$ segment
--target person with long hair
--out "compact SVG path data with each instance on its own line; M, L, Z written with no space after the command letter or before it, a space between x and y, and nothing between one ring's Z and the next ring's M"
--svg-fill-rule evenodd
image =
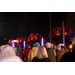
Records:
M50 58L48 58L48 55L46 50L45 47L41 46L39 46L35 54L36 57L33 58L32 62L50 62Z

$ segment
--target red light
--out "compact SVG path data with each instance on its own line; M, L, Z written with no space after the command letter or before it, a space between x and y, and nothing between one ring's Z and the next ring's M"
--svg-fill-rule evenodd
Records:
M30 39L27 40L30 41Z
M71 33L71 28L70 31Z
M10 44L11 43L11 39L9 39L8 43Z
M50 37L50 35L47 36Z
M65 32L65 35L67 35L67 32Z
M55 35L57 36L61 35L59 34L59 33Z
M37 40L37 36L35 34L35 40Z

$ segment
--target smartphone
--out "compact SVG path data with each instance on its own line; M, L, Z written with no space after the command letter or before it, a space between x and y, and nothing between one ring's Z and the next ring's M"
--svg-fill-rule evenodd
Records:
M64 46L64 44L59 44L60 46Z
M17 40L14 40L14 42L17 42Z

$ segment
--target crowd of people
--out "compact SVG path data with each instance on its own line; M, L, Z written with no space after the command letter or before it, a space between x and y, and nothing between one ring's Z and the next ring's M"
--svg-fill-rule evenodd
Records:
M27 44L26 45L25 49L22 49L20 46L19 42L17 40L16 43L16 47L12 47L12 46L14 42L14 41L13 39L11 45L8 45L8 44L0 46L0 62L74 62L75 60L74 61L75 55L75 37L72 42L72 49L69 48L69 49L63 44L58 44L57 46L55 45L52 49L51 44L50 42L45 42L47 43L43 46L39 44L41 43L37 42L35 43L31 49L31 45L29 43Z

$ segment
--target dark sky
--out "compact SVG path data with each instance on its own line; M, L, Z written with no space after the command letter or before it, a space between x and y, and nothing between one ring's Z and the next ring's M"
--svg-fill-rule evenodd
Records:
M11 38L12 35L19 34L20 31L18 27L19 24L19 26L22 26L22 24L26 25L27 23L27 36L31 35L30 34L30 33L35 32L37 32L41 34L42 36L47 37L49 33L49 30L50 26L49 28L50 22L50 16L49 18L50 13L48 12L27 12L29 13L25 12L21 13L23 12L0 12L0 40L3 40L5 38L9 38L7 39ZM67 13L65 12L51 12L51 21L52 29L55 27L63 25L62 24L62 20L64 20L66 16ZM18 23L18 25L17 25L17 21Z

